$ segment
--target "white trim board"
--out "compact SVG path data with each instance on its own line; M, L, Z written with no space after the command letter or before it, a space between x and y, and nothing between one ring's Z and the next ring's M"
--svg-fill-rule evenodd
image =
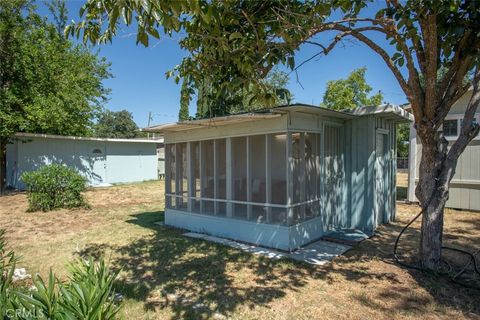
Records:
M160 143L164 143L163 138L157 140L147 139L122 139L104 138L88 137L70 136L54 135L48 134L26 133L16 133L13 137L20 138L29 138L52 139L74 140L91 141L117 142L141 143L152 143L156 144Z

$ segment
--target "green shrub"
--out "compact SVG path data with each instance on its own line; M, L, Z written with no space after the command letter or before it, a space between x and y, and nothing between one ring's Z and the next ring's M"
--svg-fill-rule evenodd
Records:
M73 169L63 165L55 164L44 166L35 171L22 173L21 179L26 185L29 204L29 211L39 211L37 210L47 211L62 208L89 207L81 194L86 188L86 179Z

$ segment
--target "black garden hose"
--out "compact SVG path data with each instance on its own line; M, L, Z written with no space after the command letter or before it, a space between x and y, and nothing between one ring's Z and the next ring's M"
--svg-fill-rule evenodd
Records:
M469 256L469 260L461 270L453 276L449 277L451 281L467 288L478 290L480 291L480 286L471 285L467 283L458 280L458 277L465 273L470 264L472 264L475 273L480 277L480 271L475 257L480 251L474 254L465 250L450 247L446 246L442 246L441 249L446 250L454 251ZM410 264L402 261L397 253L398 246L400 239L405 231L410 227L412 223L416 221L424 212L424 210L422 210L409 222L405 225L398 235L395 242L394 247L393 253L395 262L405 267L412 269L418 270L424 272L430 271L418 265ZM444 272L445 275L450 275L450 273Z

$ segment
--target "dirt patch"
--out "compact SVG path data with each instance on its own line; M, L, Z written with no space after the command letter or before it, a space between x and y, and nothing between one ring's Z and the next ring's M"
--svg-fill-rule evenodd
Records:
M106 213L114 208L129 207L139 205L164 204L163 195L164 185L163 181L154 181L136 184L121 185L104 188L90 188L83 194L92 209L63 209L46 212L27 212L28 202L25 192L18 192L0 197L0 226L8 231L6 239L17 244L25 241L53 240L74 235L83 230L87 230L104 225L108 221Z

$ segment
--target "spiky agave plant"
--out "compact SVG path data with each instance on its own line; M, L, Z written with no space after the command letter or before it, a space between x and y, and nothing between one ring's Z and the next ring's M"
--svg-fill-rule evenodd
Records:
M7 251L6 247L5 230L0 229L0 314L2 318L6 318L9 310L15 309L16 303L16 296L14 291L12 288L13 276L17 260L13 251Z
M91 258L88 260L81 260L69 265L70 276L69 283L60 286L60 290L61 296L60 303L65 313L72 316L77 319L84 319L89 320L100 319L105 320L116 319L121 307L115 298L115 293L113 289L113 283L119 272L113 272L103 260L96 262Z
M122 306L116 301L113 284L119 272L113 272L101 258L97 263L91 258L87 260L79 260L68 265L70 275L68 280L62 283L54 274L51 269L47 282L38 274L33 279L33 289L27 289L21 286L14 286L12 281L17 259L13 251L6 251L5 231L0 229L0 319L41 319L62 320L66 319L85 320L110 320L117 319Z

